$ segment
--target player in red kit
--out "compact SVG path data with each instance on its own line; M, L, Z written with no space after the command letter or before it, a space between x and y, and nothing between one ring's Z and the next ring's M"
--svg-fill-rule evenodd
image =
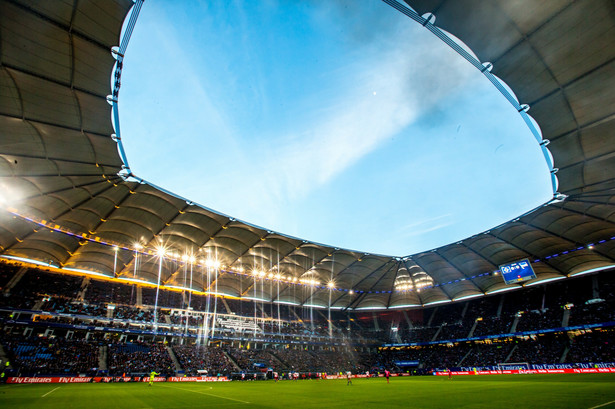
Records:
M385 369L384 374L387 381L387 385L389 383L390 371L387 369Z

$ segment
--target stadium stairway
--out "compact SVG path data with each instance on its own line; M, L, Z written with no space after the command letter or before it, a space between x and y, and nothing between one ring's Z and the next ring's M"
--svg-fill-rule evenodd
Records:
M267 350L261 351L262 356L263 356L270 361L273 367L279 372L282 370L285 370L291 368L275 354L273 349L271 349Z
M432 324L434 320L434 318L439 309L439 307L435 307L432 312L430 316L426 325L426 327L432 327Z
M28 270L28 268L26 267L21 267L18 271L9 281L6 285L4 289L5 294L6 293L10 293L10 290L18 283Z
M520 315L516 314L512 324L510 328L509 332L513 333L515 332L520 319Z
M568 345L567 345L564 350L561 357L560 358L559 363L563 363L566 362L566 358L570 350L570 346Z
M289 369L293 367L292 366L282 359L276 354L272 351L269 353L280 363L280 367L276 369L281 370L279 369L287 370L291 370Z
M403 309L402 313L407 324L409 329L411 329L413 328L413 324L408 315L406 311L404 310Z
M504 363L510 362L509 361L510 359L513 355L518 346L518 344L515 344L509 353L504 361Z
M221 299L226 310L226 313L229 314L233 314L233 313L228 303L225 298L222 297Z
M84 277L84 278L81 285L79 293L78 293L76 298L79 300L83 300L85 299L85 295L88 288L89 284L91 280L89 277Z
M569 323L570 316L571 310L569 309L565 309L564 312L561 325L563 327L567 327Z
M437 353L434 351L430 353L424 361L419 363L419 367L420 369L425 368L426 362L430 361L433 355Z
M438 328L438 329L435 333L433 337L432 337L430 341L436 341L445 324L446 323L442 323Z
M107 358L108 356L108 345L104 345L99 347L98 366L99 370L108 370Z
M467 337L470 338L472 337L477 326L479 322L478 320L475 320L472 327L471 328L470 332L468 333Z
M351 325L348 327L352 327L353 324L360 332L367 331L367 329L362 326L359 322L355 315L355 317L354 319L349 317L349 321Z
M294 309L290 309L290 311L299 322L303 323L303 321L299 315L298 315Z
M5 369L5 364L8 360L8 356L6 354L2 345L0 343L0 362L2 366L2 369ZM8 369L13 369L13 368L10 362L9 363Z
M377 316L376 315L373 311L372 313L372 317L374 326L374 330L377 332L380 331L380 328Z
M242 370L237 363L230 354L229 354L225 351L223 351L224 354L231 363L235 368L237 371L241 371Z
M392 331L391 339L395 342L400 343L402 343L402 339L398 331Z
M462 357L460 361L456 363L457 368L458 367L461 367L464 360L473 352L473 348L470 348L466 354Z
M265 310L265 308L260 304L256 304L258 311L260 312L261 316L267 319L271 318L270 317Z
M172 348L168 345L165 345L166 349L174 365L175 370L176 372L179 371L183 370L179 361L175 353Z
M139 307L143 306L142 297L142 287L140 286L136 286L136 306Z
M317 310L317 313L327 322L329 322L328 316L324 314L321 310ZM331 320L331 326L334 331L339 331L339 327L336 326L333 322L333 320Z
M273 352L274 351L268 351L268 355L272 358L271 359L274 363L276 368L286 368L286 364L281 361Z

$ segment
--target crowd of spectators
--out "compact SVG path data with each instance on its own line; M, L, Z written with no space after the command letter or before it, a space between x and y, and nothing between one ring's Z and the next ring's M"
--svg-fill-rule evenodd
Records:
M56 296L68 299L75 299L85 278L77 276L50 273L39 269L28 269L18 282L10 289L4 289L0 297L0 306L8 306L14 308L32 309L40 301L44 298L50 296ZM9 264L3 263L4 268L8 270L5 276L8 277L15 274L15 268Z
M613 298L600 302L588 304L575 305L571 310L569 325L576 325L588 323L600 323L612 321L615 321L615 304Z
M326 343L330 338L350 344L373 345L388 343L443 341L509 333L513 329L517 332L558 328L565 324L572 325L601 323L615 320L615 285L605 272L597 276L532 287L526 290L425 309L411 319L398 318L387 320L385 314L354 319L359 313L332 311L332 327L321 311L296 306L232 299L217 299L218 313L233 313L228 315L254 324L251 328L215 327L218 334L264 342L273 339ZM22 266L0 261L0 308L39 310L52 313L46 321L73 325L84 323L129 330L154 329L154 315L168 333L184 334L188 330L195 335L203 325L203 309L207 301L205 296L161 289L158 293L158 310L154 313L153 305L156 301L156 288L128 284L31 268L10 288L5 288ZM472 364L508 360L543 362L609 356L607 345L595 332L570 338L552 335L517 339L513 342L494 344L455 344L454 348L443 346L428 346L412 352L426 365L452 365L461 361ZM321 351L278 349L259 357L266 365L279 366L289 370L331 370L354 365L362 368L389 362L381 356L377 361L367 359L359 364L356 358L350 358ZM241 350L227 351L243 369L254 363L253 351L246 353ZM224 368L225 355L211 358L220 361L212 366ZM204 355L185 358L192 362L207 362ZM594 339L598 343L590 348ZM192 310L186 310L189 302Z
M0 292L4 291L4 288L15 275L21 267L20 265L4 261L0 261Z
M446 340L463 338L467 337L470 329L471 328L467 326L460 323L455 324L443 325L438 337L439 340Z
M529 331L535 329L544 329L561 327L562 325L564 308L555 309L531 310L520 315L516 330L517 332L522 331Z
M584 332L574 337L570 343L570 349L566 357L566 362L615 362L615 330L607 330L600 329L589 332Z
M524 337L515 341L516 348L514 348L508 362L528 362L536 364L559 363L565 349L568 343L568 337L564 334L544 334L540 336Z
M175 373L175 367L166 346L158 343L151 344L145 343L115 343L108 346L108 369L110 375L118 376L124 374L131 375L148 373L152 371L165 375L171 375Z
M184 304L182 292L180 292L165 290L159 290L158 293L158 305L170 308L183 308L188 307ZM142 290L142 303L145 305L154 305L156 302L156 289L149 287L144 287Z
M71 340L63 338L53 337L25 336L3 333L0 339L10 362L17 368L20 375L56 374L58 375L95 374L99 365L99 343L80 339Z
M10 289L11 294L28 296L37 295L41 296L52 295L61 296L70 299L76 298L84 278L79 276L67 275L50 273L42 270L33 269L29 269L21 279L16 283L14 287Z
M188 315L184 314L175 313L170 315L169 314L169 319L172 324L181 325L195 326L199 326L203 324L203 315L191 315L193 314Z
M409 368L396 366L399 361L417 361L423 369L459 367L475 367L522 362L537 364L615 362L615 351L612 347L615 337L615 329L596 329L571 333L560 333L508 338L498 340L426 345L422 346L381 348L377 353L366 351L356 352L348 348L330 349L279 348L260 350L233 348L228 345L223 348L192 345L172 345L172 353L177 359L179 367L175 366L167 345L158 342L138 341L121 342L104 339L103 334L76 333L70 338L51 335L45 336L41 333L25 336L20 333L0 333L0 342L17 372L23 375L61 375L94 374L101 370L100 360L104 349L109 375L140 375L153 371L172 376L178 369L189 375L205 374L227 376L240 371L249 373L266 371L268 367L277 372L317 372L338 373L350 370L354 373L381 372L386 368L404 372Z
M400 335L402 342L428 342L432 340L439 328L440 327L412 327L414 328L399 329L398 332Z
M220 374L225 375L229 375L236 370L233 364L228 357L223 349L219 348L193 345L175 345L172 349L180 364L185 373L192 375L197 375L199 370L206 371L208 375L215 375Z
M110 303L125 304L125 305L136 304L136 285L132 285L121 283L114 283L109 281L95 280L90 280L85 293L84 298L87 301L100 304Z
M229 349L228 352L237 365L243 370L248 371L258 370L260 368L278 368L279 359L273 357L269 352L261 350L235 349Z
M474 331L473 336L482 336L486 335L508 333L512 327L513 317L506 315L502 314L501 316L492 316L486 315L477 317L482 319L478 321L476 327Z
M154 316L153 309L140 308L122 305L116 305L113 312L113 317L119 319L135 321L148 322L153 322ZM164 322L163 314L159 314L157 320L159 322Z
M374 356L378 357L376 364L371 364L376 368L395 367L395 361L420 361L422 368L432 368L493 366L504 363L556 364L561 362L568 363L582 363L615 362L615 351L612 347L615 342L615 330L596 329L592 331L582 331L578 333L552 333L533 336L525 336L484 341L429 345L400 348L383 348L380 353Z
M104 317L107 312L106 307L102 306L99 304L90 304L59 296L55 296L51 297L46 297L38 309L42 311L48 311L63 314L67 314L84 315L96 317Z
M303 372L319 372L334 373L345 372L350 370L356 372L363 372L369 368L361 363L361 360L356 357L349 351L344 349L332 350L321 350L317 351L311 350L286 348L282 349L274 350L273 354L281 363L284 370Z
M514 347L514 343L509 340L504 340L503 342L489 343L474 343L469 348L469 353L460 357L456 364L461 363L463 366L472 367L488 365L496 365L505 362L513 347ZM441 365L432 365L436 367Z

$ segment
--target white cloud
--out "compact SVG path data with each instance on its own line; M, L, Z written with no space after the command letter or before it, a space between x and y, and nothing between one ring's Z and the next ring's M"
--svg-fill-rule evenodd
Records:
M420 226L428 225L431 226L434 222L443 220L444 219L450 219L452 215L450 212L446 214L440 215L435 217L427 218L420 220L416 220L409 224L402 226L399 230L403 231L410 230L415 231L420 228Z
M441 100L464 85L470 78L471 68L452 51L443 57L441 47L437 50L430 49L434 42L404 46L390 39L384 42L374 43L366 47L364 57L340 69L340 80L357 84L350 89L345 89L331 101L322 101L328 105L314 107L314 113L308 117L317 119L312 123L297 126L304 131L293 135L279 135L261 151L267 159L249 185L260 190L263 182L271 194L268 198L273 202L264 205L264 210L282 201L291 202L305 199L313 191L332 180L401 131ZM409 38L416 37L417 31L423 28L410 25L395 33Z

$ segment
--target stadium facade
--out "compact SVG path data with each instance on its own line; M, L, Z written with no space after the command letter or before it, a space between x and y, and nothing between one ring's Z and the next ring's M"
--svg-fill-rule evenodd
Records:
M612 1L507 1L483 2L451 0L384 2L408 16L408 24L421 24L446 42L486 75L526 120L551 167L554 195L551 201L498 227L446 246L403 257L365 253L318 244L262 228L219 213L146 182L148 175L134 175L121 145L119 103L123 57L143 2L129 0L46 2L3 0L0 4L0 109L2 210L0 216L0 253L6 259L35 263L57 271L83 274L124 283L128 281L157 286L155 303L161 290L177 290L269 304L312 308L344 313L406 311L516 290L530 291L534 285L592 274L607 277L615 267L615 94L607 90L615 89L615 7ZM525 282L506 284L498 272L500 264L528 259L537 277Z

